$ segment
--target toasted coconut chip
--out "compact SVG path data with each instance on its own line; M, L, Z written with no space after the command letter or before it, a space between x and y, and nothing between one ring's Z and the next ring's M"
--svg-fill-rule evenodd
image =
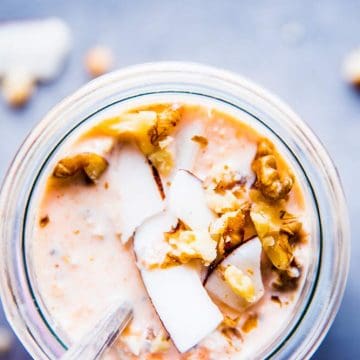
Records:
M237 310L242 310L260 299L264 293L260 266L262 246L258 238L255 238L238 247L220 263L210 275L207 280L205 286L208 291L215 297L229 306ZM234 292L232 287L224 276L224 271L231 265L236 267L239 270L251 281L250 287L253 286L254 292L247 297Z
M188 124L181 129L176 136L175 140L176 144L176 163L175 165L177 170L181 169L184 170L192 171L195 164L195 161L201 146L198 142L192 141L193 137L201 135L204 131L202 123L198 122L193 122Z
M122 242L127 242L132 236L138 226L146 219L163 210L164 206L162 199L161 188L158 187L157 178L154 174L147 160L135 145L131 144L126 144L119 150L119 154L116 160L112 165L114 170L113 175L115 177L111 182L118 182L118 188L120 200L118 205L121 209L120 225Z
M214 215L208 207L206 203L206 197L200 180L190 173L180 169L175 175L170 188L168 196L168 204L169 210L181 220L192 230L197 231L197 230L201 231L208 230L211 222L214 218Z
M222 315L218 308L214 305L204 288L200 279L198 269L190 264L174 266L163 269L151 269L141 266L141 262L146 261L147 254L164 242L164 233L171 231L176 225L177 218L168 213L162 213L148 220L138 229L134 237L134 250L138 261L145 286L153 304L161 320L174 343L180 352L185 352L197 344L217 327L222 320Z

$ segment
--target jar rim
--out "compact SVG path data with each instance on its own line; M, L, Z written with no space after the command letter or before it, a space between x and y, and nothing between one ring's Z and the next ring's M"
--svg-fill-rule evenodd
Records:
M11 272L14 268L14 253L11 257L9 252L14 251L12 241L20 236L19 226L22 220L23 209L17 208L14 198L21 196L29 196L29 178L27 183L18 181L19 174L23 174L29 169L27 163L32 161L37 155L40 147L52 133L59 130L59 126L54 120L67 113L76 106L84 106L96 98L97 94L103 91L111 92L111 88L121 83L123 88L134 89L134 79L143 80L149 87L157 76L188 76L192 82L194 77L201 84L216 80L219 86L227 86L227 94L236 93L236 89L241 89L251 95L250 101L257 101L263 106L262 110L266 112L272 111L280 115L282 122L281 126L287 126L302 144L314 157L316 164L322 167L318 169L327 189L326 200L329 204L336 205L338 213L342 214L342 219L334 225L334 235L332 247L323 254L326 266L323 270L323 280L331 283L331 287L316 292L314 296L326 296L329 305L323 309L312 329L302 341L298 342L294 358L307 358L311 356L326 334L336 314L344 292L349 265L349 256L350 248L348 219L344 196L337 171L323 146L305 123L286 105L276 97L252 82L230 72L195 63L173 62L160 62L132 66L103 76L90 82L55 106L40 122L29 135L21 147L5 178L0 196L0 213L4 223L1 233L1 247L5 258L0 264L0 288L4 309L8 320L31 354L36 358L43 358L44 353L41 347L45 344L34 337L32 329L28 329L21 304L28 303L23 294L16 289L19 283L19 279L15 278ZM335 274L328 269L332 260L339 269ZM16 193L16 185L25 185L24 192ZM334 209L329 209L330 218L334 221ZM10 216L14 217L10 226L6 226L10 221ZM275 355L282 356L280 352Z

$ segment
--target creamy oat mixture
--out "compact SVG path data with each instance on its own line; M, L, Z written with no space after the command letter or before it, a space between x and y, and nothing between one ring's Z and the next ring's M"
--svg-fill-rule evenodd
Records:
M271 142L241 120L206 106L177 103L155 105L137 108L99 122L62 148L42 193L32 245L32 258L37 285L43 302L50 314L72 341L78 340L104 313L111 304L127 300L134 305L134 319L105 356L109 359L142 359L151 360L172 359L235 359L252 357L279 335L289 321L304 281L308 264L307 210L301 186L293 171Z

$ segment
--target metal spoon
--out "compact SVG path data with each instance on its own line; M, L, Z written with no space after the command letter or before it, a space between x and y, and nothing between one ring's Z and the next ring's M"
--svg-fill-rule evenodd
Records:
M78 359L94 360L99 359L103 353L116 339L125 328L129 321L132 319L133 313L132 307L127 302L112 308L102 320L100 320L98 324L77 343L71 346L65 354L61 358L61 360L80 360Z

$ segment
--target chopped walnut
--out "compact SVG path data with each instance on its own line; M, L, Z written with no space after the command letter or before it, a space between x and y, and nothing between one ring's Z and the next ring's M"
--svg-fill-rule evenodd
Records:
M159 142L164 140L176 127L180 120L180 112L171 108L167 108L157 113L157 119L156 126L151 129L150 133L151 143L156 146L158 146Z
M245 200L237 197L232 191L228 190L223 194L217 193L211 189L208 189L205 191L207 204L209 208L218 214L223 214L230 211L235 211L241 208L245 201Z
M239 318L237 318L233 319L228 316L225 316L223 321L218 328L223 335L228 341L231 345L234 339L238 339L242 340L242 336L240 330L239 332L238 326Z
M223 322L221 323L220 327L224 326L227 327L236 327L238 323L239 319L239 318L232 319L232 318L226 315L225 314Z
M212 237L218 244L218 252L219 256L223 256L226 252L232 249L241 243L244 239L245 215L242 209L234 211L227 212L215 220L210 224L210 233Z
M232 169L227 165L222 166L214 168L209 176L205 179L204 184L204 188L212 189L216 192L222 194L228 190L238 190L244 186L246 182L244 178L236 171Z
M246 333L247 333L253 330L257 327L258 323L258 315L256 314L250 314L244 322L242 326L242 330Z
M205 180L203 185L205 189L206 197L209 208L218 214L223 214L230 211L235 211L243 207L247 203L248 197L247 191L243 177L237 172L225 165L214 169L211 173Z
M169 150L165 148L166 149L160 149L149 155L149 159L153 165L158 170L160 174L164 176L168 176L170 173L174 165L174 162L173 155Z
M45 215L47 216L42 216L44 217L40 218L39 224L41 228L43 228L47 226L50 221L50 219L48 215Z
M264 249L267 255L275 267L281 270L285 270L289 269L293 256L294 249L293 244L301 229L302 225L295 216L283 210L284 203L282 200L277 204L269 204L264 201L255 189L251 194L252 194L253 203L251 208L250 215L258 235L262 243Z
M240 270L240 269L233 265L228 265L225 269L223 274L225 282L227 283L234 293L242 298L246 301L250 303L254 302L255 296L255 287L251 278Z
M300 265L298 264L297 263L295 258L294 258L289 269L285 270L276 270L277 276L276 280L272 283L272 287L278 291L283 292L292 291L297 289L298 288L301 277L301 273L302 269Z
M146 155L150 154L155 150L153 144L151 143L149 134L156 125L157 121L157 113L154 111L145 111L141 111L121 114L120 116L108 119L100 123L96 128L97 131L105 135L115 136L123 140L135 140L142 152Z
M171 142L172 138L168 135L174 130L180 119L180 113L179 109L175 110L169 107L160 111L148 110L144 110L123 114L118 117L111 118L103 122L97 126L97 130L101 133L107 135L115 136L122 140L135 140L138 146L144 155L148 156L150 160L162 175L168 175L173 167L174 162L172 154L167 147Z
M167 254L167 258L174 260L182 264L187 263L192 260L199 259L207 266L216 259L217 253L216 249L218 244L211 237L207 231L197 231L185 230L180 228L175 231L165 234L165 238L171 248Z
M282 225L281 230L290 236L295 236L301 231L302 227L302 225L293 214L291 214L284 210L283 210L281 211L280 212L280 216L279 216L282 221Z
M168 136L166 137L162 140L159 141L159 148L162 149L166 149L169 145L173 143L175 139L171 136Z
M53 176L57 178L68 178L73 176L82 170L90 180L94 182L99 179L109 165L106 159L99 155L94 153L85 153L81 153L73 156L67 157L59 161L56 166L53 172Z
M197 143L202 147L206 147L208 144L208 139L206 137L198 135L194 135L191 139L193 141Z
M272 295L271 297L271 301L272 301L281 307L282 306L282 302L279 296L277 295Z
M294 177L288 170L281 173L278 168L277 159L276 159L274 146L267 140L263 138L258 145L257 153L252 165L252 170L256 173L257 179L255 186L261 191L264 196L272 200L276 200L283 199L290 191L294 183Z

